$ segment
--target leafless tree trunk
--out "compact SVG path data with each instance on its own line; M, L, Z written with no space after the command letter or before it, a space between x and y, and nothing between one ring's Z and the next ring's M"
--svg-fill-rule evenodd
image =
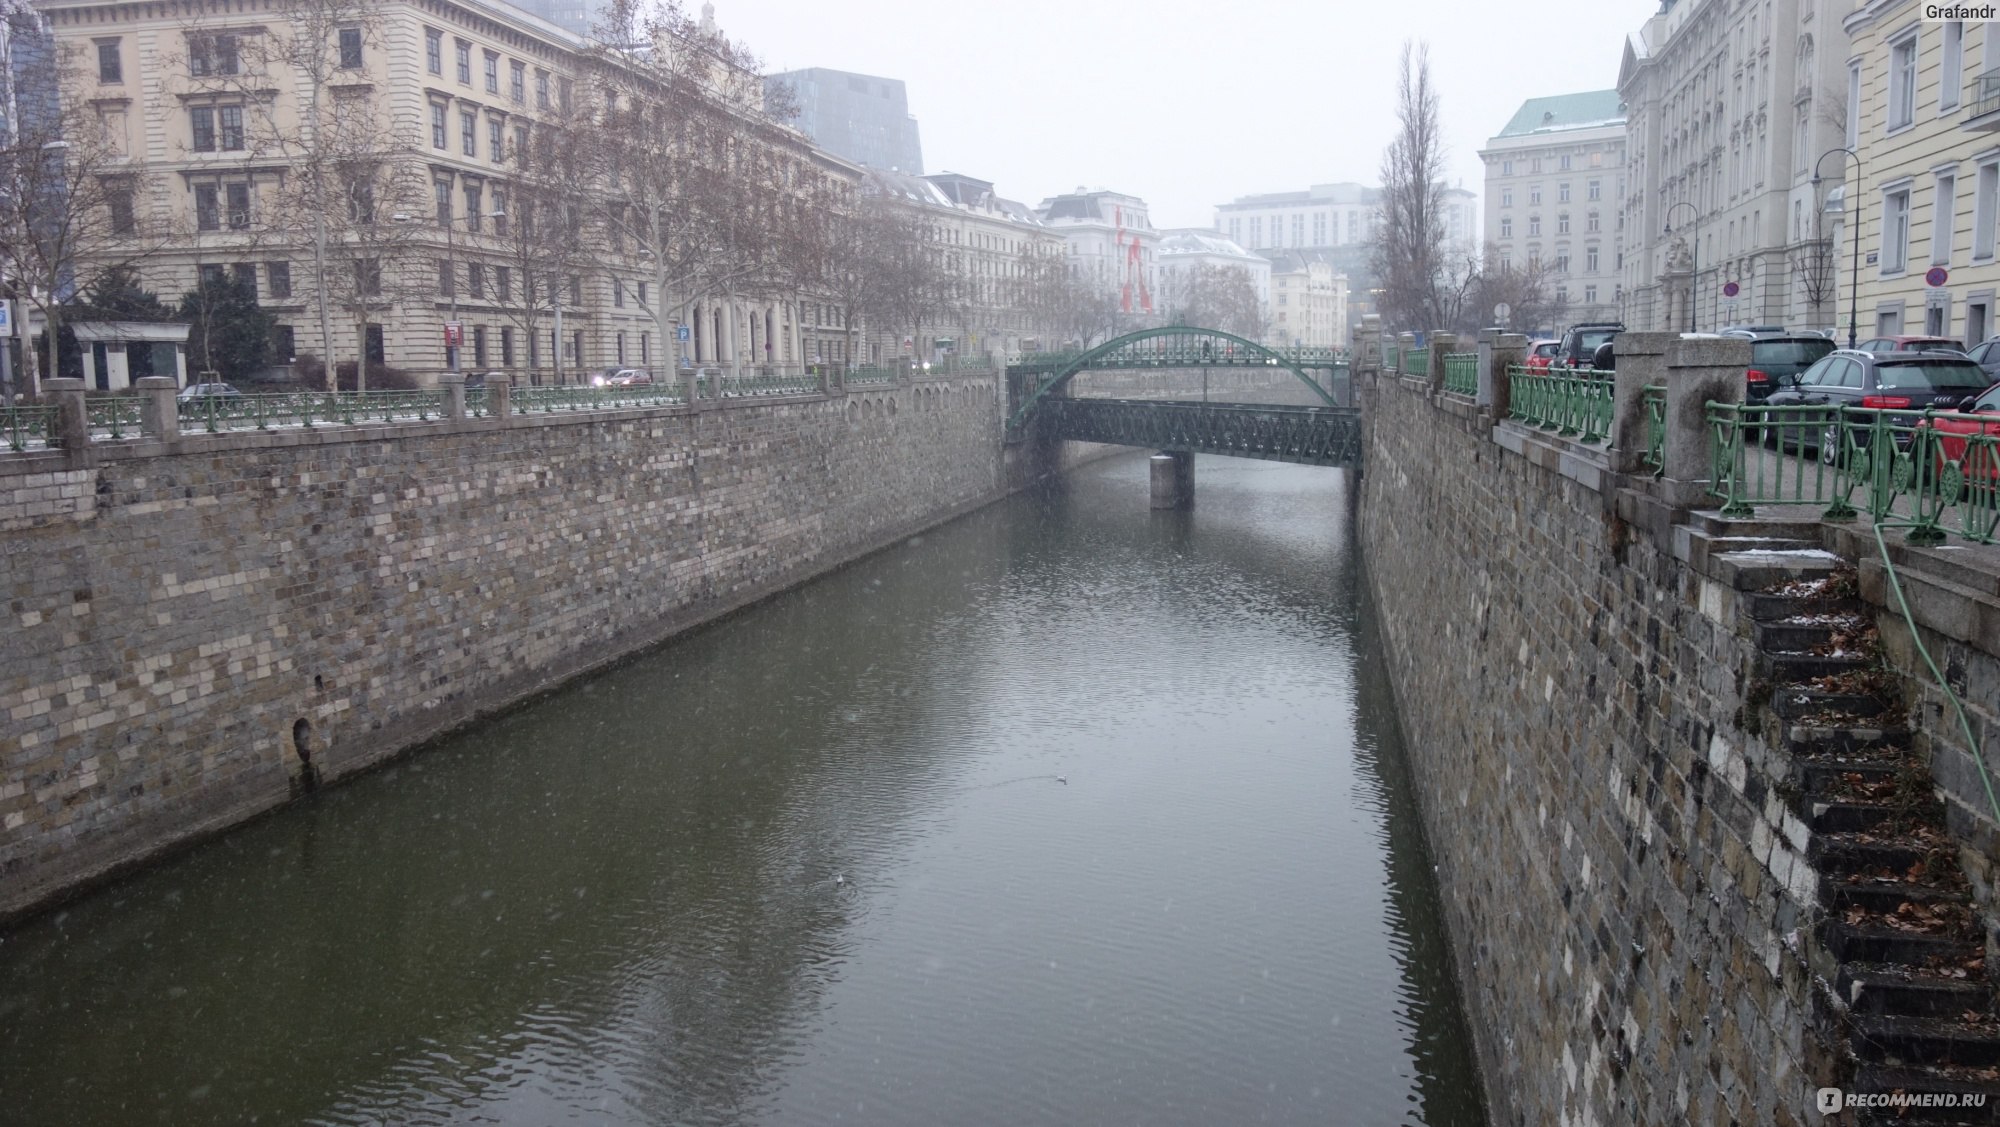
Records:
M1443 286L1444 205L1443 184L1445 157L1437 90L1430 76L1427 47L1405 43L1397 89L1397 133L1383 156L1381 218L1372 262L1384 289L1379 303L1386 322L1400 328L1432 328L1447 324Z

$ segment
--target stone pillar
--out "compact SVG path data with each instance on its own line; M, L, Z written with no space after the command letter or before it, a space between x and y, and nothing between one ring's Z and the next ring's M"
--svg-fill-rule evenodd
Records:
M1457 349L1457 337L1448 331L1438 330L1431 333L1429 337L1428 360L1428 377L1430 393L1435 396L1443 392L1445 367L1444 357Z
M1414 376L1420 373L1405 370L1409 356L1416 346L1416 338L1414 332L1404 332L1397 334L1395 343L1396 353L1395 370L1404 376Z
M1525 335L1500 332L1492 343L1488 360L1479 369L1479 386L1477 402L1488 409L1494 420L1505 418L1511 410L1511 369L1525 363L1529 339Z
M1185 508L1192 506L1194 493L1193 454L1185 451L1165 451L1152 456L1150 463L1151 508L1156 510Z
M1490 371L1494 346L1502 331L1497 328L1487 328L1479 331L1476 337L1474 349L1476 357L1475 364L1476 381L1475 402L1483 406L1488 402L1486 397L1489 385L1488 375Z
M42 381L44 398L58 408L55 433L62 448L72 452L84 451L89 445L89 428L85 395L86 383L83 379L53 378Z
M727 348L725 357L720 358L726 363L729 375L733 377L740 376L740 335L738 303L733 298L724 305Z
M444 418L454 421L463 421L466 416L466 376L461 372L448 372L438 375L438 384L443 393L444 403Z
M1610 458L1612 470L1621 473L1642 472L1647 443L1647 422L1643 399L1643 388L1666 384L1667 349L1678 339L1678 334L1669 332L1623 332L1617 337L1614 346L1616 365L1614 381L1614 415Z
M1363 317L1356 333L1356 346L1350 366L1350 378L1357 377L1365 371L1370 377L1379 377L1384 370L1383 337L1379 314L1368 314Z
M489 417L505 423L511 416L511 379L503 375L489 375L486 382Z
M142 433L149 438L161 441L173 441L179 437L177 393L178 381L172 377L153 376L140 379L136 385L141 397Z
M1705 503L1711 478L1710 427L1706 420L1707 402L1741 403L1745 393L1745 374L1752 350L1747 339L1673 339L1667 351L1664 470L1667 503L1677 508L1695 508Z

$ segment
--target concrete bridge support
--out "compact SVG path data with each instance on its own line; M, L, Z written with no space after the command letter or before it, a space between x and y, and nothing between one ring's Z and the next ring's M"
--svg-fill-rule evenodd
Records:
M1185 451L1163 451L1150 458L1151 488L1151 508L1157 510L1183 509L1192 507L1194 496L1193 453Z

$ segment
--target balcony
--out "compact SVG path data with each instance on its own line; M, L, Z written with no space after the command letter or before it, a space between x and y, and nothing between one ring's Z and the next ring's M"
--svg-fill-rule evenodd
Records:
M1968 131L1992 132L2000 129L2000 68L1979 75L1974 85L1973 98L1966 117L1961 124L1961 128Z

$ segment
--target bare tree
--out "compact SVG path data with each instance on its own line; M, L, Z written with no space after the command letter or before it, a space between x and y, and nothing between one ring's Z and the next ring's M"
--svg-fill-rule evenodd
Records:
M1397 89L1397 133L1382 157L1381 220L1372 264L1383 288L1379 304L1386 321L1400 327L1420 328L1446 325L1443 250L1445 238L1443 184L1445 157L1437 91L1429 70L1427 47L1405 43Z
M1494 317L1494 309L1503 304L1509 306L1508 325L1526 332L1554 325L1564 312L1564 304L1556 299L1549 270L1537 260L1531 260L1525 268L1502 262L1495 246L1487 244L1484 257L1485 267L1478 274L1466 297L1465 311L1471 324L1463 327L1479 327L1478 322Z
M122 119L113 119L76 92L82 88L76 50L49 43L45 52L31 53L14 66L15 114L13 143L0 152L0 257L14 278L16 293L42 314L47 334L37 373L50 376L58 371L57 349L66 305L75 294L112 273L134 271L163 241L159 223L141 206L153 178L143 163L128 154ZM32 13L8 12L10 21L33 21Z
M1217 329L1253 340L1260 339L1266 328L1264 307L1248 271L1242 268L1202 263L1168 272L1163 287L1164 306L1169 322Z

